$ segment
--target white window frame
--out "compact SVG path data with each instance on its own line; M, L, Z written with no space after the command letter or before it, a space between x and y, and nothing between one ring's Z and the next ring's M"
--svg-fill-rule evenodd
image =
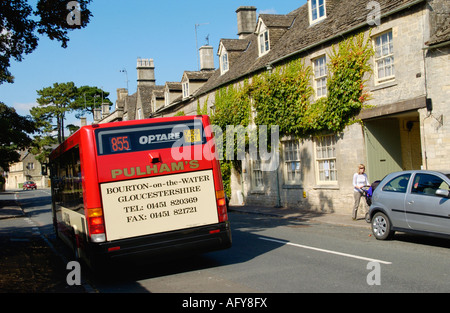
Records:
M259 191L264 190L264 182L263 171L261 170L261 166L262 162L259 158L255 160L251 159L250 158L251 178L252 190L255 191Z
M316 181L318 185L331 184L338 184L337 169L337 140L335 135L326 135L328 136L316 137L314 139L315 163L316 171Z
M185 81L182 85L183 98L185 98L189 97L189 82L187 81Z
M284 181L285 185L301 185L302 180L301 173L301 150L300 152L301 147L300 140L296 139L292 139L294 140L289 140L283 141L283 154L284 176Z
M222 75L228 71L229 70L229 66L228 55L227 51L223 51L220 57L220 65L221 73Z
M312 60L313 67L314 73L314 86L316 99L323 98L321 97L326 97L328 93L327 86L327 62L326 55L322 55L322 56L316 58Z
M255 33L257 34L258 44L258 53L259 57L260 57L266 54L270 51L270 37L269 30L264 23L261 18L259 18L257 26Z
M170 101L169 97L170 95L168 91L166 89L164 97L165 105L166 106L168 106L170 104L169 99Z
M259 35L259 54L262 55L263 55L270 51L270 46L269 31L267 28L265 31L260 34Z
M395 80L395 66L393 34L392 29L377 35L373 37L373 46L375 51L374 60L374 71L375 83L379 84Z
M326 17L326 0L308 0L309 16L310 25L311 25L320 21L324 20Z
M258 37L259 49L259 55L261 56L267 54L270 50L270 43L269 30L264 28L262 32L261 31Z

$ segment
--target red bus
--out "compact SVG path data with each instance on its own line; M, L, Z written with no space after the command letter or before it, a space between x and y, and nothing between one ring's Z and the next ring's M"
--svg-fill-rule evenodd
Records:
M231 233L223 184L212 131L208 116L188 116L184 117L159 118L83 126L50 154L53 223L57 235L72 248L76 255L92 266L109 259L122 259L129 256L159 256L193 252L200 253L232 247Z

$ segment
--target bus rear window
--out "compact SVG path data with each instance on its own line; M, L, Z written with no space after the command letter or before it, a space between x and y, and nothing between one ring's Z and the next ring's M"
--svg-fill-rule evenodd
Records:
M185 121L179 124L175 124L171 122L135 126L131 126L97 129L95 133L97 144L98 155L106 155L142 151L171 148L175 146L179 147L186 145L206 144L206 139L204 133L203 125L201 120L195 120L191 121Z

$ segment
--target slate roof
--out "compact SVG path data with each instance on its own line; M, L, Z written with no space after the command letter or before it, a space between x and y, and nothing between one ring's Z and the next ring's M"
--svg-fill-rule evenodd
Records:
M137 91L138 97L136 105L141 104L144 118L145 117L149 117L152 112L151 102L152 100L152 93L155 91L163 91L165 87L166 86L162 86L156 85L154 86L138 86Z
M204 70L202 71L185 71L183 75L189 79L189 81L207 81L211 76L214 72L213 70Z
M308 5L306 4L286 15L279 15L261 14L259 17L269 29L276 28L282 28L284 32L274 45L271 41L271 50L260 58L258 52L258 42L256 34L252 34L244 39L222 39L221 43L223 43L227 49L240 48L240 55L235 59L227 72L221 75L218 69L205 85L197 91L196 95L204 94L222 86L239 80L265 69L268 64L275 64L290 56L312 48L323 43L364 27L368 28L367 17L371 10L367 8L368 0L326 0L326 18L315 24L309 25ZM380 5L382 18L417 4L423 4L426 0L376 0ZM242 50L245 45L246 49Z
M431 38L425 44L429 46L437 45L442 43L450 41L450 6L448 0L441 0L437 1L431 1L427 4L430 6L430 18Z

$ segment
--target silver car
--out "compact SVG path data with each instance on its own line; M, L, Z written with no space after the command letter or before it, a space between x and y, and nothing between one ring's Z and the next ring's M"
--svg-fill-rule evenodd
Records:
M431 171L418 170L416 171L404 171L389 174L382 180L373 193L372 202L369 212L373 235L378 239L382 240L389 239L393 236L395 231L407 232L437 236L450 238L450 173Z

